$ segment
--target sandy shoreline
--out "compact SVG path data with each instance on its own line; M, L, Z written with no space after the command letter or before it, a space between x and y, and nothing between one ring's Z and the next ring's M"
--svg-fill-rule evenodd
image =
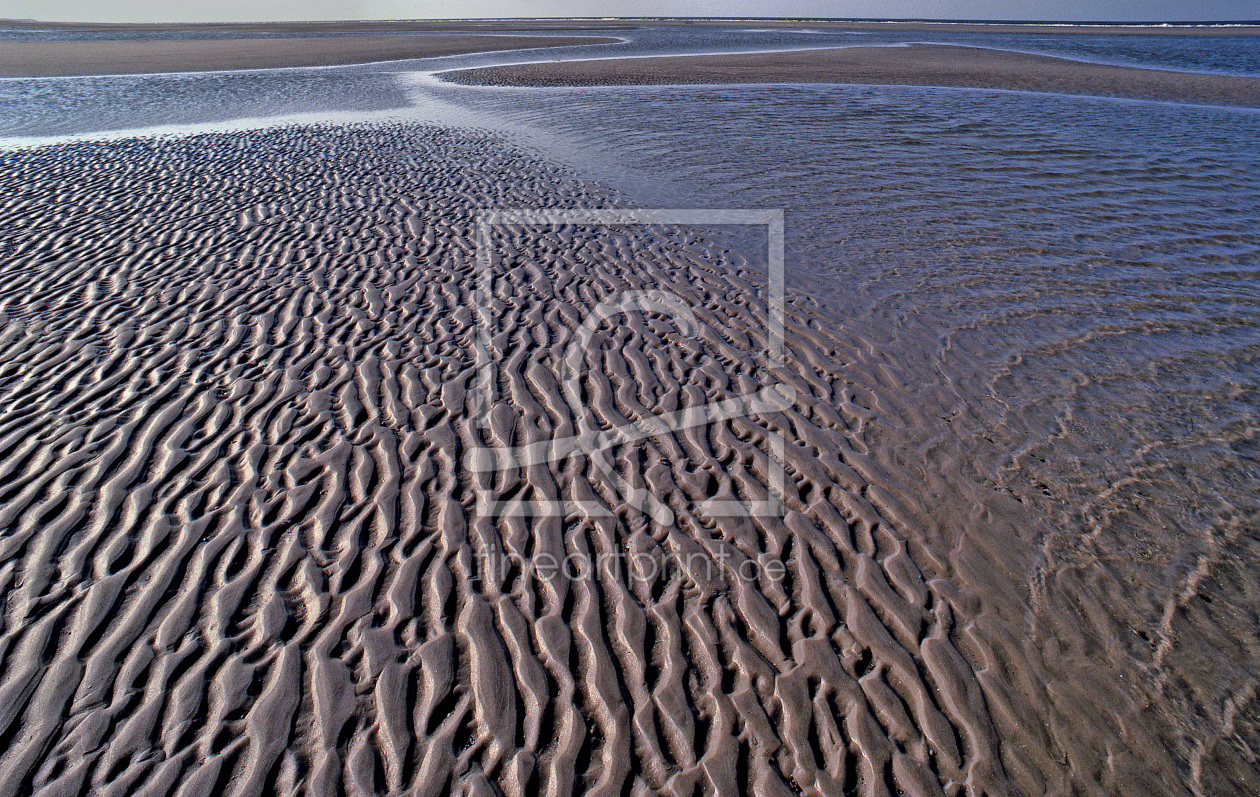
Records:
M1089 742L1064 731L1112 718L1142 732L1134 697L1111 693L1101 711L1088 687L1111 682L1095 661L1067 653L1066 677L1027 643L1018 577L1028 569L1027 514L1016 500L909 459L897 418L918 418L863 337L793 301L786 309L786 380L799 398L791 405L608 448L616 472L672 510L672 522L648 521L589 456L483 472L475 450L536 443L748 394L766 384L766 291L757 265L690 232L565 226L497 236L488 355L499 387L486 429L476 414L474 233L480 207L608 203L598 189L479 133L415 126L292 127L131 144L89 143L0 155L0 180L24 188L0 239L7 256L0 292L0 471L8 481L0 510L0 686L10 741L0 752L0 783L30 783L29 793L138 792L149 782L189 795L630 793L793 794L792 783L813 793L1034 794L1047 782L1089 794L1122 793ZM577 324L605 300L648 289L671 293L695 313L694 332L682 337L670 317L637 313L595 330L582 355L584 401L572 402L560 376ZM707 502L761 500L770 494L770 435L787 435L783 517L715 514ZM636 564L570 579L544 574L545 561L629 551ZM491 517L481 500L572 503L565 516ZM1172 778L1160 748L1140 735L1126 746L1153 773Z
M773 27L798 27L807 26L812 28L895 31L954 32L1108 35L1163 35L1168 36L1237 35L1260 36L1260 25L1241 25L1229 28L1213 27L1191 27L1191 23L1181 23L1181 27L1156 27L1138 24L1092 25L1016 24L965 22L893 21L831 21L753 20L748 23Z
M765 370L767 293L760 263L693 230L568 226L495 232L491 319L477 314L476 230L482 207L607 207L604 190L481 132L392 123L308 126L0 151L0 185L12 198L0 237L0 475L0 688L8 734L0 753L0 783L30 784L21 794L141 793L148 782L182 795L707 793L725 795L856 794L1163 794L1154 784L1180 782L1170 700L1152 695L1127 655L1128 628L1099 640L1075 609L1108 594L1063 572L1038 597L1038 624L1030 630L1026 590L1044 521L1035 506L961 468L990 449L954 448L953 392L904 380L905 362L871 343L870 329L795 294L786 305L783 373ZM753 393L776 378L798 396L785 410L740 416L607 448L615 477L579 456L484 472L477 449L536 445ZM691 333L666 314L632 313L595 329L582 357L580 401L562 383L576 327L606 301L647 290L667 292L696 314ZM771 490L771 435L785 437L783 517L714 514L708 502L762 500ZM485 322L496 394L487 429L475 408L479 368L472 341ZM491 517L480 502L572 502L566 516ZM581 562L613 552L636 558L584 578L556 578L546 561ZM629 506L620 481L645 488L674 514L663 524ZM1251 777L1253 766L1225 761L1212 771Z
M651 160L655 176L702 147L731 153L699 172L749 207L784 207L796 228L852 263L836 285L861 297L836 306L791 284L778 302L760 229L751 236L675 225L483 224L487 208L616 209L624 200L564 159L550 160L498 129L392 121L248 126L0 149L0 795L1087 795L1246 794L1260 773L1254 303L1256 159L1235 152L1260 138L1260 117L1221 110L1074 102L1066 113L1035 95L799 105L750 137L743 116L690 89L696 113L666 115L653 91L608 94L569 119L547 107L542 92L449 90L493 102L536 100L559 145L581 122L629 167ZM938 46L587 60L445 73L459 82L605 86L613 83L910 82L1256 105L1258 79L1102 66L1020 53ZM309 66L600 41L596 36L310 36L226 39L0 43L0 67L166 70ZM42 93L83 104L100 83L275 84L280 96L312 74L5 83L38 110ZM1178 392L1204 393L1230 437L1213 437L1183 418ZM403 84L392 75L314 74L312 95L330 84ZM1238 507L1203 502L1212 469L1241 496ZM1112 402L1129 387L1152 383L1151 404ZM152 107L170 114L185 94L151 91ZM1193 546L1191 502L1214 533ZM848 204L808 226L805 206ZM769 391L792 399L769 406L746 401ZM1148 133L1179 116L1210 121ZM1090 468L1094 450L1107 450L1109 468Z
M455 83L479 85L562 86L662 84L793 83L838 83L936 86L1016 90L1223 105L1260 107L1260 78L1093 64L1064 58L980 48L940 45L914 45L820 49L765 53L584 60L518 65L446 72L442 77Z
M617 42L616 38L587 36L510 36L470 34L466 35L320 36L273 38L229 38L170 40L8 41L0 49L0 77L151 73L343 65L503 50Z

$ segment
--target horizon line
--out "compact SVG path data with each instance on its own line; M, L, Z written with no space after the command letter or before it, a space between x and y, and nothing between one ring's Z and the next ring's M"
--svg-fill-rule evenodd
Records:
M0 27L10 24L37 24L67 26L179 26L364 24L529 22L551 21L558 22L642 22L646 21L776 22L892 24L991 25L1126 27L1227 27L1260 26L1260 19L1248 20L1139 20L1119 21L1093 20L922 18L833 17L717 16L644 16L561 16L430 18L342 18L293 20L289 19L261 20L161 22L124 21L65 21L28 18L0 18Z

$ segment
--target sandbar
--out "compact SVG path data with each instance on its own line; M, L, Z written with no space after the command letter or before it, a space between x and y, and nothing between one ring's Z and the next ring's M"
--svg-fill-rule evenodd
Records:
M617 42L617 38L577 36L522 36L470 34L299 36L272 38L145 39L9 41L0 46L0 77L154 73L327 66L445 56L481 52Z
M443 72L444 79L465 84L529 86L568 86L666 84L797 83L888 84L1016 90L1237 106L1260 106L1260 78L1097 64L1058 57L993 49L947 45L910 45L813 49L762 53L573 60Z

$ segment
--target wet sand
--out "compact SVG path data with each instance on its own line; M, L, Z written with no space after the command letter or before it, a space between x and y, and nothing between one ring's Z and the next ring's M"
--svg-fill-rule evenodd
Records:
M1260 25L1239 25L1226 28L1199 26L1188 24L1167 27L1135 24L1088 24L1084 25L1020 24L911 21L857 21L823 20L796 21L784 20L746 20L750 26L798 28L902 31L988 33L1021 33L1066 35L1150 35L1169 36L1242 35L1249 36L1260 35Z
M124 33L162 33L176 31L193 31L230 38L235 33L262 35L337 35L350 33L419 32L461 33L471 31L516 31L528 29L542 29L549 33L591 28L623 29L653 22L630 20L576 20L528 19L403 20L310 21L219 23L71 23L0 19L0 27L20 30L117 32Z
M301 127L57 146L0 154L7 224L0 233L0 704L0 783L5 794L673 794L770 795L1155 794L1184 777L1150 694L1093 640L1072 610L1029 633L1026 582L1042 523L1027 505L961 473L958 459L940 454L948 423L910 395L892 363L863 334L799 295L786 305L786 369L768 372L765 266L688 228L547 226L494 235L488 321L475 314L478 207L606 207L613 197L486 134L410 124ZM537 443L747 395L781 380L797 395L790 404L609 448L610 472L585 455L485 472L475 449ZM685 334L659 313L613 316L582 348L580 399L566 393L559 376L580 322L608 298L642 289L670 291L696 314ZM776 436L784 438L784 514L743 518L713 511L710 502L766 499ZM641 558L573 580L502 562L620 554ZM486 426L475 415L478 324L486 323L497 399ZM570 501L562 515L494 517L479 507L488 502ZM651 491L671 512L662 523L628 505L620 483Z
M605 189L486 132L401 123L301 126L64 144L0 152L0 537L0 796L32 795L645 794L935 796L1031 794L1127 795L1244 793L1258 766L1231 733L1250 722L1254 680L1222 700L1205 687L1230 643L1243 670L1257 644L1251 623L1208 615L1206 564L1163 614L1154 654L1179 689L1200 690L1213 731L1188 746L1183 712L1129 651L1139 632L1106 614L1129 599L1089 567L1053 588L1029 588L1052 523L1041 507L979 473L994 451L962 442L955 387L921 378L857 322L800 293L787 296L783 368L767 370L769 296L759 252L693 227L519 227L493 234L487 315L479 316L477 213L484 207L607 208L620 200ZM455 80L536 84L726 82L800 79L881 83L977 76L1005 89L1132 91L1135 70L961 48L925 47L550 64L455 73ZM792 388L792 402L607 447L606 458L575 456L486 471L479 449L542 445L583 428L618 429L782 385ZM305 56L379 59L392 38L305 38L173 42L170 57L218 57L257 41L249 67L292 65ZM686 331L659 312L614 314L582 347L576 396L561 377L582 320L623 291L668 291L696 315ZM1155 72L1145 90L1248 101L1253 81ZM740 518L713 506L770 497L776 455L786 469L782 513ZM484 424L476 406L482 325L497 398ZM547 562L616 561L581 578L542 572ZM397 46L486 46L486 37L404 38ZM663 520L632 507L626 490L646 490L668 511ZM560 514L490 515L486 504L525 509L562 501ZM1254 561L1255 536L1240 532L1233 561ZM115 70L131 56L118 49L98 63Z
M549 86L631 85L639 84L832 83L941 86L1047 92L1220 105L1260 107L1260 78L1093 64L1063 58L980 48L938 45L912 45L819 49L768 53L600 59L539 63L446 72L442 77L456 83L483 85Z
M340 65L518 49L618 42L615 38L576 36L429 35L380 36L315 36L272 38L144 39L69 41L5 41L0 47L0 77L152 73Z

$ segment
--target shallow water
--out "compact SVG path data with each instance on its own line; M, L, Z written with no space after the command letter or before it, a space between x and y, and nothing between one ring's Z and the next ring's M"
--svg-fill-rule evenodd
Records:
M629 41L612 49L616 52L692 52L735 47L812 46L920 41L994 47L1067 56L1106 63L1153 66L1235 74L1260 74L1260 61L1251 37L1231 35L1227 26L1218 35L1198 36L1018 33L958 32L949 30L900 32L887 30L844 31L825 28L764 28L752 23L708 26L678 25L637 26L629 23L613 28L592 29L593 34L623 36ZM144 31L0 28L0 40L67 40L265 38L397 35L394 31L324 31L280 32L225 28L197 30L159 29ZM582 30L581 22L558 26L566 30ZM443 32L423 32L416 35L441 36ZM518 32L538 35L538 30L523 30Z
M602 31L593 28L590 33L624 38L622 43L507 53L486 53L345 67L186 75L103 76L44 79L0 79L0 138L75 134L176 124L196 124L259 116L407 107L406 98L399 95L395 75L512 62L561 58L746 51L924 42L991 47L1050 54L1106 63L1254 75L1260 73L1260 47L1253 36L1072 35L923 32L761 29L750 26L703 26L667 25ZM0 29L0 36L30 37L34 32ZM170 31L164 34L174 37L226 34ZM521 30L520 34L537 35L537 31Z
M1092 604L1098 643L1135 662L1175 709L1189 747L1243 702L1244 725L1260 719L1255 693L1260 656L1224 645L1224 639L1258 639L1260 493L1260 113L1140 102L945 89L783 86L482 91L457 96L486 117L517 119L542 147L652 204L786 209L789 278L886 353L901 389L950 423L957 440L924 439L923 446L955 449L993 488L1011 492L1044 515L1039 556L1025 575L1041 612Z

